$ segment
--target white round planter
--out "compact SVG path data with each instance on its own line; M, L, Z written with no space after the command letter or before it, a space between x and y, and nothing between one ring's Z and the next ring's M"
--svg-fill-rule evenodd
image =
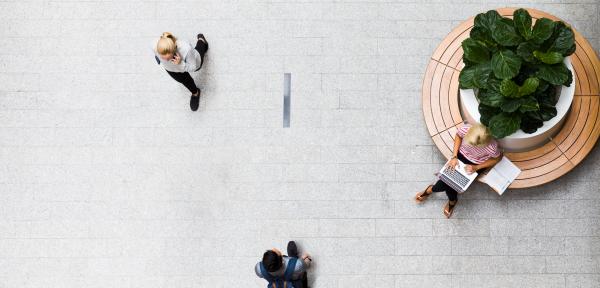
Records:
M575 77L574 70L569 57L565 57L564 63L571 71L573 75L573 81L570 87L562 86L559 87L560 93L559 99L556 105L557 115L548 121L545 121L542 126L536 132L529 134L524 132L520 129L514 133L498 141L504 150L513 152L522 151L526 151L544 144L559 131L563 124L572 103L575 90ZM460 102L461 112L464 119L471 123L479 122L480 116L478 109L479 104L473 89L460 89Z

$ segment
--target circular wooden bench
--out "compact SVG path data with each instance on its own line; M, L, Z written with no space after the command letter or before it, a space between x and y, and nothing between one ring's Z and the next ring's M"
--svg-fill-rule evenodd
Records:
M543 146L526 152L504 154L523 171L508 188L523 188L541 185L556 179L570 171L585 158L594 147L600 135L600 61L589 42L574 29L577 50L571 57L576 80L575 96L569 113L560 132ZM447 159L452 156L453 140L457 129L463 122L459 106L459 73L463 67L461 42L468 37L474 22L473 16L453 30L436 49L429 63L423 80L422 95L424 117L430 135L435 144ZM558 17L533 9L527 9L533 19L538 19L543 17L559 21ZM504 8L496 10L503 16L511 17L515 8Z

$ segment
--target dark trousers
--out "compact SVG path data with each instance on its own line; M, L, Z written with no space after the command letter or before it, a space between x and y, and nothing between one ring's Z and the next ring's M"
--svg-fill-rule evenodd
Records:
M439 180L433 185L432 190L434 192L443 192L445 191L447 196L450 201L457 201L458 199L458 192L448 185L441 180ZM462 162L466 164L470 164L472 165L476 163L474 163L470 161L460 153L459 153L457 158ZM480 170L476 171L479 172Z
M304 272L301 279L293 281L294 288L308 288L307 279L307 274L308 273ZM289 253L292 251L288 251L288 256L296 258L298 258L298 261L303 261L298 254L299 253Z
M199 90L190 74L187 72L176 72L166 71L172 78L178 82L183 84L192 94L196 93ZM198 40L195 48L200 54L202 61L201 66L195 71L198 71L202 66L204 62L204 56L208 49L208 44L202 41Z

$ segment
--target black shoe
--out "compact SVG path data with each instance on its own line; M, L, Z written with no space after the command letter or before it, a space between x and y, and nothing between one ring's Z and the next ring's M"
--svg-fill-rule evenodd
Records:
M208 51L208 47L209 45L205 37L202 33L201 33L197 35L197 39L200 40L201 40L206 44L206 48Z
M199 95L195 96L192 95L190 99L190 107L192 111L197 111L199 107L199 101L201 93L201 91L202 90L198 89L198 94Z
M288 256L298 258L298 249L296 244L295 241L289 241L287 247L287 254Z

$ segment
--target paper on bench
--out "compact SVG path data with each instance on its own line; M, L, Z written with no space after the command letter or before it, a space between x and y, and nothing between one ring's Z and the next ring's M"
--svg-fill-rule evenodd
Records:
M520 174L521 170L515 165L505 156L484 176L482 176L481 181L489 185L493 189L501 195L516 178Z

